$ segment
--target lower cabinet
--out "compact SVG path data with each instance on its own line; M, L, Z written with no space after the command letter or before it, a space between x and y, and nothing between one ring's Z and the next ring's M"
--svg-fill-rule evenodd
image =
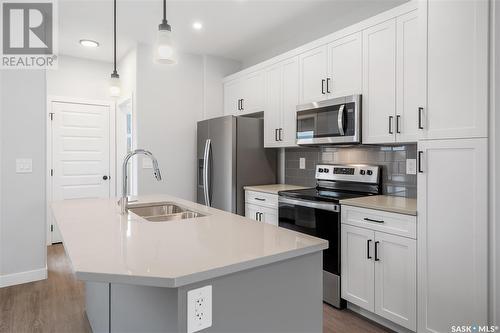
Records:
M341 288L342 298L352 303L413 331L416 331L416 275L416 240L414 239L370 229L368 223L366 228L342 223L341 230L342 257L341 262ZM347 206L343 206L343 215L350 208ZM377 224L376 228L382 228Z
M276 194L265 193L247 190L245 193L245 217L258 221L278 226L278 195Z

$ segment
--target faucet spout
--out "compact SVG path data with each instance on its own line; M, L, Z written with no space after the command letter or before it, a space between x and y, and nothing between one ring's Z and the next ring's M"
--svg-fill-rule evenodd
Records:
M144 155L148 157L152 160L153 168L153 175L157 181L161 181L162 178L157 159L155 157L150 151L142 149L137 149L132 151L125 156L122 166L122 195L119 201L120 208L121 214L125 214L127 212L128 204L128 168L127 168L129 160L134 156L140 154Z

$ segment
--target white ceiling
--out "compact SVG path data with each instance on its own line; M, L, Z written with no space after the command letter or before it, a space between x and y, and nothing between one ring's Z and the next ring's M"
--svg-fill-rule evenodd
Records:
M260 58L280 53L308 41L322 36L402 3L408 0L283 0L275 1L254 0L196 1L187 0L183 1L167 1L167 18L175 35L175 43L180 51L201 54L211 54L247 62L254 62ZM112 1L104 0L85 1L61 0L58 3L59 16L59 53L61 54L112 62ZM117 13L118 59L139 42L153 45L162 13L162 0L118 0ZM86 38L96 40L102 45L97 49L87 49L79 45L78 40ZM191 26L194 21L203 22L203 30L195 31Z

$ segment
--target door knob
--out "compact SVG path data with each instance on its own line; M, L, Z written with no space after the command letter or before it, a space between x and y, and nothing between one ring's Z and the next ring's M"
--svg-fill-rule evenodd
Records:
M104 180L108 180L108 176L106 175L104 175L102 179Z

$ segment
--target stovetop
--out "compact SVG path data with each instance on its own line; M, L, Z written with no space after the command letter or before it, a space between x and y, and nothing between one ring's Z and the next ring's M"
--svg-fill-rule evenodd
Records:
M313 201L318 201L338 203L341 200L360 197L373 195L375 194L363 192L347 191L336 190L317 188L310 188L308 189L296 190L280 191L279 194L281 196L298 199Z

